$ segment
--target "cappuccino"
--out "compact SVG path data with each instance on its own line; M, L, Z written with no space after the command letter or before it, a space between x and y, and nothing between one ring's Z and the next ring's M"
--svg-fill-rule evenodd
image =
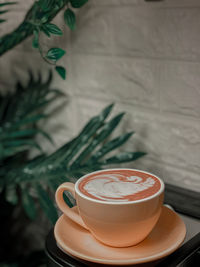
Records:
M125 202L141 200L152 196L156 194L161 188L161 183L159 179L153 175L142 171L127 169L112 169L114 170L109 170L92 173L91 175L87 175L81 179L78 185L79 191L84 195L90 198L108 202Z
M77 180L75 184L68 182L61 184L56 191L56 201L59 207L63 212L67 216L75 223L84 229L89 230L94 237L101 242L107 245L115 247L127 247L135 245L141 242L147 237L154 227L159 219L162 208L164 196L164 184L160 178L150 173L133 169L117 168L119 169L110 169L97 171L86 175ZM68 191L75 197L78 208L78 213L68 207L63 198L63 191Z

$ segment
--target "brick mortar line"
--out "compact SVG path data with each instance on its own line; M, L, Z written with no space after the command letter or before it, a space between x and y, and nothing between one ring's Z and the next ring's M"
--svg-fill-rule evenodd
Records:
M184 121L185 123L185 119L190 119L189 125L190 124L192 120L192 123L199 123L200 119L200 118L187 115L181 115L177 113L171 113L164 111L162 111L159 115L156 111L158 110L159 112L159 106L158 108L154 107L143 107L137 104L133 104L128 101L125 101L116 99L112 99L112 97L105 96L105 98L103 97L97 97L90 95L92 94L85 95L87 94L82 94L78 92L77 91L74 95L75 97L79 97L84 99L88 99L88 96L90 96L91 101L96 100L102 102L106 101L107 102L115 102L116 104L120 104L122 105L127 104L128 109L133 106L137 108L137 111L144 113L144 114L148 112L149 115L149 111L152 115L156 115L157 118L167 118L169 121L174 122L175 120L180 121L180 119ZM173 118L170 116L173 115Z
M147 56L131 55L132 54L128 55L116 54L111 52L105 53L99 53L83 52L85 53L77 52L72 52L75 56L78 55L87 56L85 57L92 56L103 57L108 58L108 55L110 55L110 59L116 58L135 59L149 60L156 61L163 61L177 62L182 62L191 63L200 64L200 53L199 56L199 60L195 60L189 59L191 60L178 58L162 57L155 57Z
M179 5L174 6L172 5L165 5L165 3L158 3L148 2L140 4L134 3L119 3L115 4L109 3L111 4L105 4L99 5L98 2L91 2L91 7L105 8L110 7L115 8L132 7L140 8L142 7L154 9L185 9L192 8L190 9L200 8L200 5Z
M197 176L199 176L199 172L197 172L192 169L185 168L182 166L173 165L172 163L156 160L152 158L142 158L139 160L144 161L148 163L153 163L161 166L160 170L165 173L166 169L163 169L163 165L167 167L167 169L175 170L176 171L182 171L189 174L193 174ZM193 178L192 181L196 182L197 180ZM198 181L199 182L200 184L200 181ZM148 157L148 154L147 155ZM191 177L190 178L191 180Z

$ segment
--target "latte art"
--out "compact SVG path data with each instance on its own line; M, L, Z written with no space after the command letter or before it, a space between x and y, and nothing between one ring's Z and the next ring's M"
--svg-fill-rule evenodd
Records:
M124 202L136 200L145 198L150 196L154 194L159 191L160 187L160 183L158 179L153 176L152 177L146 174L137 172L133 173L133 171L128 171L124 172L124 170L120 171L119 170L115 173L109 173L109 171L87 177L86 179L82 180L79 186L79 190L87 196L97 199L105 201L117 201Z

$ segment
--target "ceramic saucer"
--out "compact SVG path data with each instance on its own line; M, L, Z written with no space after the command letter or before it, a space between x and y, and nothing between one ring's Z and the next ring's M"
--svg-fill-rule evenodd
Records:
M154 229L146 239L137 245L131 247L121 248L115 248L107 246L99 242L86 230L79 226L64 215L59 218L55 226L54 231L55 238L59 247L66 253L86 261L104 264L115 265L128 265L148 262L160 259L174 252L181 244L184 240L186 232L186 228L184 223L180 217L175 212L168 208L163 206L161 215ZM77 207L73 207L77 211Z

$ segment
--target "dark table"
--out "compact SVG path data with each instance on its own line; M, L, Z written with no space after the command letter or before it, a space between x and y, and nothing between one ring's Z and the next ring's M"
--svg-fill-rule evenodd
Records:
M200 193L189 190L184 189L173 185L166 184L165 197L165 202L169 205L173 206L174 210L180 215L186 224L187 232L185 240L182 246L177 250L173 253L167 257L158 261L148 263L144 264L134 265L131 266L146 267L155 267L153 266L162 267L194 267L199 266L200 258ZM89 267L87 266L95 267L99 266L101 267L112 266L110 265L106 265L93 263L84 261L73 257L65 253L57 247L53 232L53 228L49 233L46 239L46 253L48 261L48 267L56 267L60 266L65 267Z

